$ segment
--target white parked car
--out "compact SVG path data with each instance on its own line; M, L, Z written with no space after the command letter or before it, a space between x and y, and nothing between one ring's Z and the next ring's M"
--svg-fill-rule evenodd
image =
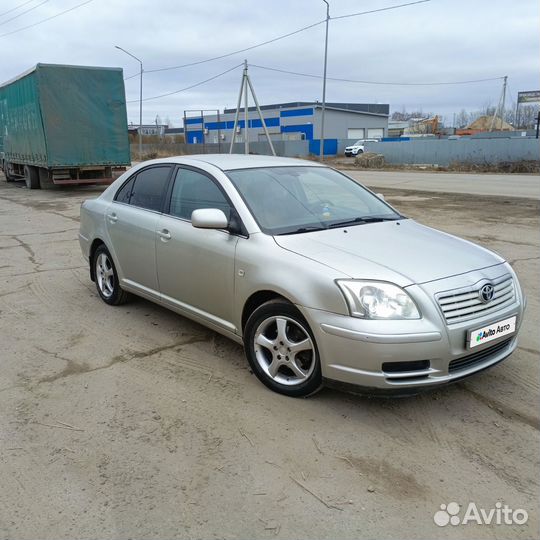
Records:
M378 139L361 139L356 141L353 145L346 147L344 152L347 157L355 156L359 153L364 153L364 146L366 142L378 142Z

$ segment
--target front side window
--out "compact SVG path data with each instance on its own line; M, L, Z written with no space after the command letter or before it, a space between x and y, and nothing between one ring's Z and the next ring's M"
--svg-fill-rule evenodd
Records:
M115 201L131 205L150 210L161 211L164 197L171 166L159 166L142 170L124 184L118 191L115 197Z
M326 167L310 167L277 167L246 169L228 171L227 174L243 198L262 231L270 235L299 233L342 226L359 225L376 221L395 220L402 217L380 199L353 180L334 170Z
M221 209L229 220L231 211L230 205L225 196L215 182L205 175L196 171L188 169L178 169L172 190L169 213L170 215L188 220L191 220L191 215L194 210L208 208Z

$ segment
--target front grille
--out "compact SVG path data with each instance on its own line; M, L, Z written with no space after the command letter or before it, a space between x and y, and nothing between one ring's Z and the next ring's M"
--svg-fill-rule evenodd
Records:
M498 311L514 303L515 299L515 286L512 276L505 276L490 281L494 287L494 292L492 300L487 303L482 303L479 297L480 288L486 283L485 279L475 286L443 292L436 295L438 303L445 317L447 324L452 324L472 319Z
M449 363L448 371L451 373L468 368L480 363L501 352L509 345L513 338L509 338L497 344L482 350L454 360Z

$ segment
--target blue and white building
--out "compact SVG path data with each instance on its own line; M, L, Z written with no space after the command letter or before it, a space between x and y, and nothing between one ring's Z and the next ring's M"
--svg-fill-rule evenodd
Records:
M337 153L338 140L385 138L388 132L389 104L327 103L325 117L325 154L329 155ZM321 102L294 102L260 106L270 135L273 140L309 140L310 152L317 154L319 150L321 131ZM203 116L197 115L184 118L186 142L192 144L230 143L233 133L236 109L225 109L223 113ZM248 137L250 142L262 141L266 140L261 120L255 107L248 107ZM244 142L246 133L243 107L240 112L235 142Z

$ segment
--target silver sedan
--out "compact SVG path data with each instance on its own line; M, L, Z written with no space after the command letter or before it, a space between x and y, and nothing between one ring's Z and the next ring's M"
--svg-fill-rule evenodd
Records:
M147 161L127 171L97 198L85 201L81 209L80 244L101 298L109 305L123 304L131 293L154 301L243 344L253 373L269 388L290 396L308 396L329 382L362 387L369 392L410 393L455 381L500 362L514 351L525 303L518 279L509 264L497 254L469 242L419 224L403 216L380 197L338 171L313 162L259 156L203 155Z

